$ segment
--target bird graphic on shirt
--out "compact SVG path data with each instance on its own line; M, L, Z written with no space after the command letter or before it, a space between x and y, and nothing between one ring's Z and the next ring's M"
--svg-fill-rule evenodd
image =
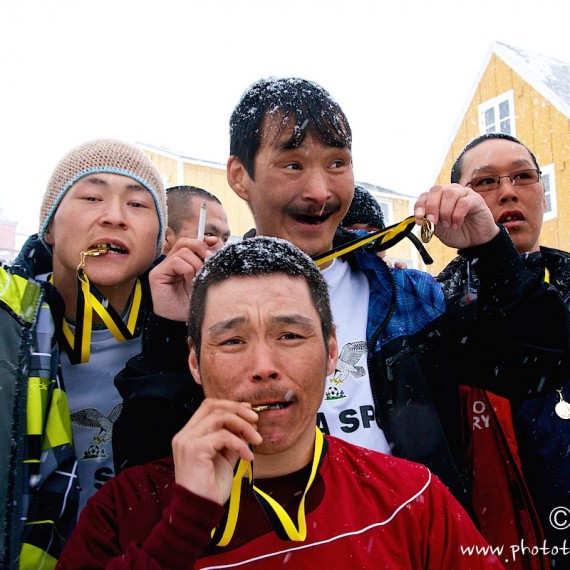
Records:
M78 426L86 428L99 428L99 432L93 437L93 441L97 443L107 443L111 438L113 425L121 413L122 408L122 404L117 404L108 416L99 410L94 408L87 408L70 414L71 422Z
M367 351L367 346L365 341L358 341L345 344L342 349L334 372L330 379L333 384L341 384L351 375L356 378L360 378L366 374L366 369L362 366L355 366Z

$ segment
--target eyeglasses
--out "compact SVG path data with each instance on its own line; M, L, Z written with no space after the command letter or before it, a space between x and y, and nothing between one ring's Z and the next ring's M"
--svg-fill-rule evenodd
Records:
M507 178L513 186L523 186L533 184L538 182L541 176L541 171L534 169L527 169L517 171L505 176L489 175L474 178L465 185L470 187L475 191L480 193L495 190L499 188L502 179Z

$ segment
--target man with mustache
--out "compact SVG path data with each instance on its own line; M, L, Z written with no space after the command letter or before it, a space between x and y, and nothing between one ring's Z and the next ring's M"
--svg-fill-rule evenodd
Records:
M348 210L354 191L351 127L339 104L318 84L299 78L270 79L258 81L247 89L230 117L230 155L227 165L228 182L239 196L246 200L255 218L257 234L287 239L313 257L324 259L320 267L329 287L340 350L337 366L327 379L324 401L317 414L317 424L324 432L368 448L423 463L436 473L471 513L468 479L472 476L465 465L457 384L479 385L511 398L538 394L557 386L563 374L560 362L568 361L569 316L558 294L544 289L540 275L523 264L505 229L499 228L481 196L469 188L434 190L419 198L414 210L418 224L427 219L435 225L435 234L449 246L463 248L471 258L477 258L484 277L478 302L466 311L475 311L476 319L467 319L463 306L448 310L441 287L428 274L414 270L394 270L363 246L337 258L334 253L355 235L337 229ZM152 354L152 342L141 356L146 368L168 372L181 358L172 351ZM170 303L164 313L155 301L155 311L178 321L185 320L186 305ZM162 299L176 298L186 279L181 274L171 292L164 286ZM160 280L160 265L150 275L151 282Z
M193 377L201 384L207 398L172 442L172 457L122 471L90 500L60 559L58 568L253 568L321 568L333 565L339 568L479 569L502 568L498 558L485 551L486 543L448 490L423 466L366 450L324 434L315 427L315 414L322 401L326 376L335 369L338 349L325 280L311 259L285 240L257 236L226 247L208 259L194 281L188 318L189 364ZM476 554L466 554L461 547L476 550Z

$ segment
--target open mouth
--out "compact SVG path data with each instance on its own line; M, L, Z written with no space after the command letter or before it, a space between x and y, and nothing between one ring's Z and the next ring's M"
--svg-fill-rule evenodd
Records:
M498 220L498 223L502 223L502 224L510 222L524 221L524 217L522 213L520 212L506 212L500 216Z
M123 254L127 254L128 252L127 250L121 247L114 244L109 243L105 244L97 244L90 247L87 252L88 255L93 256L103 255L107 253Z
M296 221L301 223L313 225L318 225L326 222L331 215L331 212L320 215L292 214L292 218Z
M284 409L291 405L291 402L276 402L278 403L266 404L261 404L252 406L253 411L257 412L261 412L269 410L275 410Z

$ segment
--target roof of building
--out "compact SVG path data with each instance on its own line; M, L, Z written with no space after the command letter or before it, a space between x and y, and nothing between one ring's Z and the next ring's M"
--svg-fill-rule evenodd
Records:
M570 62L566 62L550 57L527 51L508 45L496 42L491 50L506 63L518 74L550 102L561 112L570 118Z
M570 118L570 63L498 42L494 42L491 47L483 64L475 80L462 110L440 158L438 172L440 172L448 151L460 128L469 107L474 97L478 87L493 55L499 57L525 81L544 97L561 112Z

